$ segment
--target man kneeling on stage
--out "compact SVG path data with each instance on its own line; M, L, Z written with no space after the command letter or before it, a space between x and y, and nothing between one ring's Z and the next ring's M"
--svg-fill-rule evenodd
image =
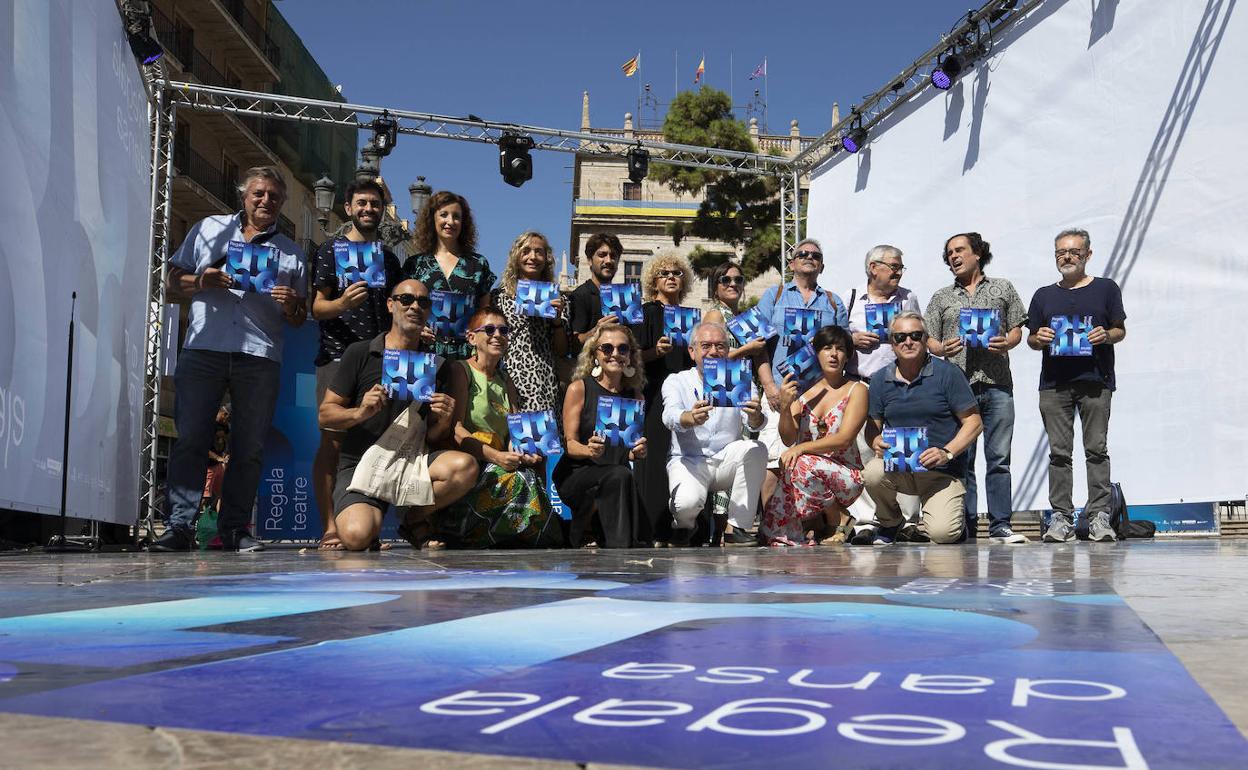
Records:
M349 550L363 550L372 546L379 536L383 515L389 504L394 504L400 516L399 532L417 548L429 543L431 513L456 501L472 487L477 478L477 462L468 454L453 450L429 451L451 436L454 400L446 393L434 393L427 403L391 399L381 384L385 350L419 350L423 342L432 342L432 331L425 326L431 302L427 288L417 280L406 280L397 285L386 303L392 317L391 331L348 346L319 408L320 428L344 432L334 490L334 509L340 542Z

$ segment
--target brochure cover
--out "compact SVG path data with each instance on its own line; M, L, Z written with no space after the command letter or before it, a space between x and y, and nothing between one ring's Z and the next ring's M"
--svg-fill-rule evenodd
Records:
M435 290L430 293L432 305L428 323L438 338L462 338L466 333L467 322L471 314L472 298L466 294Z
M791 351L810 341L819 327L819 311L805 308L785 308L783 342Z
M663 335L671 340L673 347L680 348L689 347L691 331L699 323L701 316L701 311L696 308L679 306L664 306L664 326Z
M1093 355L1092 346L1088 339L1088 333L1094 328L1091 316L1060 315L1051 317L1050 326L1055 331L1055 339L1050 343L1049 354L1055 356L1089 356Z
M233 288L266 294L270 294L273 286L277 284L279 261L277 248L271 245L251 243L242 241L230 241L227 246L227 257L226 272L230 274L234 282Z
M559 298L559 293L555 284L550 282L534 281L527 279L518 279L516 293L516 311L522 315L545 318L555 318L559 315L557 309L551 301Z
M988 349L991 338L1001 336L1001 325L1000 314L997 309L979 308L962 308L960 312L959 325L959 334L966 348L979 348Z
M864 303L864 315L866 331L876 333L883 344L888 342L889 326L901 309L901 301L896 301L887 303Z
M928 471L919 461L919 457L929 446L926 427L885 427L882 433L884 442L889 445L884 452L884 472L902 471L921 472Z
M598 401L595 433L602 436L608 446L622 446L630 448L642 437L645 418L644 402L640 400L611 396L599 396Z
M794 352L790 353L784 361L780 362L778 367L781 378L791 373L797 378L799 385L807 386L820 376L820 369L815 351L810 343L806 343Z
M615 313L623 324L641 324L643 319L641 307L641 291L640 284L635 282L611 284L600 286L600 293L603 315Z
M514 451L525 454L548 456L562 452L562 446L558 436L557 424L552 410L509 413L507 419L511 445Z
M365 281L370 288L386 288L386 278L383 249L381 242L356 242L337 240L334 244L335 266L340 290L360 281Z
M753 387L752 368L748 359L707 358L703 360L703 395L715 407L739 407L753 397Z
M736 315L727 325L730 331L737 339L740 344L745 344L756 339L769 339L777 335L778 331L773 324L754 307L742 313Z
M435 378L439 362L436 354L407 350L385 349L383 357L382 385L390 399L409 400L428 402L435 391Z

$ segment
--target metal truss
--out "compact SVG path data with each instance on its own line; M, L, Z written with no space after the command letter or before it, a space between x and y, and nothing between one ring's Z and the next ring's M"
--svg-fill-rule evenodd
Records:
M215 87L164 80L159 83L166 95L177 105L197 111L232 113L262 118L345 126L370 131L373 120L385 117L397 122L399 133L453 140L497 144L505 134L516 133L532 137L535 149L597 156L625 158L629 150L641 146L651 151L651 161L726 172L773 176L785 175L791 167L791 160L765 154L677 144L492 121L470 116L465 118Z
M797 244L802 236L803 224L800 215L800 177L795 171L794 173L780 177L780 224L781 246L779 259L783 283L791 279L788 270L788 262Z
M948 33L941 36L941 40L878 90L865 98L861 104L853 106L849 114L792 160L792 165L802 172L808 172L842 152L841 137L850 129L859 126L868 132L894 111L930 87L929 75L945 55L956 50L968 64L990 54L994 36L1028 15L1045 0L991 0L976 11L971 11Z

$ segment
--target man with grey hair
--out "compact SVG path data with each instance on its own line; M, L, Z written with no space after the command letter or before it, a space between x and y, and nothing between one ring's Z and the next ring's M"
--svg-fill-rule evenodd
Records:
M1050 445L1049 466L1049 494L1052 517L1042 539L1047 542L1067 542L1075 537L1072 500L1073 484L1072 459L1075 415L1080 417L1088 487L1086 511L1090 540L1116 541L1109 514L1111 479L1107 437L1112 395L1116 387L1113 346L1125 339L1125 314L1120 287L1112 279L1087 275L1086 268L1092 257L1088 231L1068 228L1055 237L1055 259L1060 281L1037 289L1030 302L1027 343L1032 349L1042 351L1039 406ZM1055 323L1062 326L1066 344L1056 342Z
M260 477L264 442L271 423L278 394L284 325L299 326L305 321L306 267L303 253L292 240L277 231L277 221L287 193L284 178L275 167L249 168L239 188L244 208L234 215L210 216L193 225L170 262L167 280L171 294L190 301L188 328L175 375L175 422L178 435L168 461L168 487L172 510L168 530L150 546L155 551L185 551L194 548L193 522L203 490L208 450L214 434L214 421L223 398L228 392L232 409L230 423L230 465L224 481L218 527L224 550L252 551L264 548L248 531ZM239 289L227 263L232 244L263 244L276 249L276 283L255 292Z
M765 469L767 451L760 441L742 438L744 427L756 433L764 423L758 400L751 399L739 407L712 407L704 392L702 368L706 358L727 358L729 333L723 324L707 322L695 325L690 337L689 352L695 366L668 377L662 387L662 421L672 434L667 471L669 483L669 506L673 519L672 544L682 545L688 543L698 516L705 504L709 493L727 491L729 496L727 515L732 526L744 530L751 526L755 516Z

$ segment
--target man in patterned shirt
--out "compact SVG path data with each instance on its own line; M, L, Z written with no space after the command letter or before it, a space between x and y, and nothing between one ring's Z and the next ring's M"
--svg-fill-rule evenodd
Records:
M393 288L401 279L401 266L397 256L378 239L378 228L383 218L385 194L379 183L368 180L352 182L346 189L345 210L352 224L345 234L322 244L316 255L312 271L314 294L311 313L320 325L320 342L316 360L316 404L323 402L326 387L333 379L344 351L353 342L372 339L388 330L392 320L387 301ZM341 546L332 512L332 498L342 436L342 431L322 428L320 442L313 464L313 484L322 523L321 547L333 549ZM374 242L381 246L384 255L385 287L370 287L363 279L340 288L334 247L337 242Z
M986 494L990 519L989 534L992 541L1013 544L1026 543L1028 538L1011 530L1012 500L1010 464L1014 422L1013 382L1007 353L1022 341L1022 329L1027 320L1025 308L1014 286L1007 279L987 277L984 270L993 257L989 244L977 232L953 235L944 243L943 258L954 277L954 282L936 291L928 303L924 317L929 332L928 347L932 354L943 357L964 372L976 397L983 424ZM988 339L986 347L967 347L961 332L961 311L966 308L996 310L1000 323L998 333ZM964 482L966 487L965 506L967 538L974 538L977 514L977 492L975 476L976 441L969 446Z

